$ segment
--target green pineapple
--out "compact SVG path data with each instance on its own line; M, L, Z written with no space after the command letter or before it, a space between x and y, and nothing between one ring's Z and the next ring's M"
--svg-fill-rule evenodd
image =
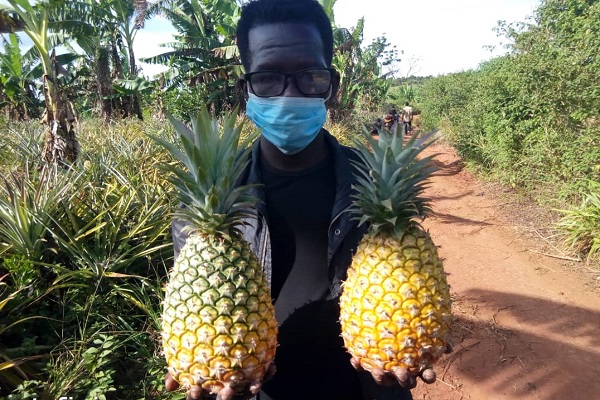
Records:
M269 288L265 276L257 258L241 235L239 228L246 218L252 218L256 200L249 195L249 186L236 187L235 183L247 165L250 138L244 141L240 139L242 124L236 125L236 112L223 118L221 134L219 122L203 108L197 118L192 118L192 130L177 120L169 118L179 135L182 149L155 137L184 167L167 164L163 168L172 173L170 180L178 190L178 197L185 206L174 213L176 217L187 222L186 231L189 236L170 272L163 304L162 323L162 341L164 354L172 377L184 387L200 386L214 394L226 386L240 392L252 381L263 378L274 358L277 344L277 325Z

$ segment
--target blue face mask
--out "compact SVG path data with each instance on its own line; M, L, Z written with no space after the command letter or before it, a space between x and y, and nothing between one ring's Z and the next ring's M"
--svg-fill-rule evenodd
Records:
M326 121L327 115L324 98L288 97L274 97L262 98L250 93L246 108L246 115L260 129L263 136L283 153L289 155L298 153L309 145L314 140Z

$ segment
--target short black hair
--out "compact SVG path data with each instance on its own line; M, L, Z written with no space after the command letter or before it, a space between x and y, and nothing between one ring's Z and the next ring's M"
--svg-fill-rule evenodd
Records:
M238 23L236 33L237 43L242 63L247 71L251 62L249 51L249 31L253 28L269 24L278 23L296 23L310 25L316 27L321 37L324 49L324 57L328 67L331 65L333 53L333 35L331 22L320 3L315 0L251 0L242 7L241 16Z

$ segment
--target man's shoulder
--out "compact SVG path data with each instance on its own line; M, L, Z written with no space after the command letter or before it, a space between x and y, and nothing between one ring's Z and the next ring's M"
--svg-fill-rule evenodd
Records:
M361 159L359 155L360 153L358 149L354 147L349 146L341 145L342 150L349 160L359 161Z
M342 144L338 140L338 139L325 129L324 130L326 133L328 138L327 140L331 146L337 147L345 158L351 161L360 161L359 150L354 147Z

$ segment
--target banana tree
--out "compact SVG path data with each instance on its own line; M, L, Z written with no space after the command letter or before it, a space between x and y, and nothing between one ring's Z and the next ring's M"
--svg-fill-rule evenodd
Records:
M21 52L17 35L11 32L4 44L4 51L0 53L0 108L6 109L6 115L9 120L25 120L36 115L36 109L39 105L35 95L34 78L34 70L30 62L27 61Z
M125 45L125 49L127 52L127 71L121 71L117 79L134 79L137 75L137 67L133 47L134 40L139 29L143 27L144 20L139 11L140 8L147 8L146 1L134 0L112 0L103 2L105 6L110 6L110 11L116 27L114 35L117 43L122 39ZM135 115L142 120L142 113L140 103L139 93L135 92L123 98L125 100L123 105L127 115ZM113 46L113 55L116 53L117 46Z
M319 2L325 11L326 13L333 25L335 25L335 19L334 10L333 10L337 0L319 0Z
M138 76L138 68L133 46L138 31L144 27L145 21L154 15L149 11L150 3L145 0L80 0L89 7L88 21L94 28L95 34L87 37L76 37L77 45L84 51L87 56L84 62L88 70L93 72L94 76L90 76L90 90L97 93L97 96L91 96L91 101L97 105L104 120L110 120L118 116L125 117L136 116L142 120L140 100L140 82L145 79Z
M239 76L243 72L234 38L236 25L241 11L239 1L231 0L159 0L147 6L148 15L160 14L167 18L178 32L175 42L166 44L173 50L142 60L149 63L168 65L170 70L165 74L165 84L168 90L178 90L182 87L191 88L201 93L211 108L218 112L226 108L232 108L239 100L236 83Z
M330 116L335 121L344 120L358 108L373 110L383 101L390 85L388 81L388 74L383 73L382 67L391 63L397 61L397 52L393 46L390 50L390 45L385 37L377 37L369 46L362 47L364 26L364 18L360 18L352 29L338 27L334 28L334 52L332 66L339 71L341 79L337 97L331 107Z
M3 8L0 3L0 33L12 33L21 31L24 29L24 25L23 21L16 19L11 15Z
M42 153L42 158L45 162L61 165L68 165L75 161L79 152L79 145L75 130L76 116L74 109L68 100L59 81L60 76L68 74L62 64L57 60L55 48L65 36L61 34L53 34L51 27L58 20L51 17L53 12L64 7L64 2L53 0L38 1L32 4L27 0L5 0L9 5L0 5L0 13L15 21L17 25L22 26L22 31L33 43L33 47L38 54L43 72L42 79L43 93L45 100L45 111L43 120L47 125L45 136L45 143ZM62 20L59 24L71 23L75 25L83 25L76 22ZM76 2L71 2L68 8L73 9Z
M133 79L138 73L133 48L133 44L137 31L143 27L144 17L138 18L137 7L142 7L143 1L125 0L106 0L100 2L96 0L81 0L88 8L87 22L93 26L94 35L74 38L77 44L86 54L85 64L95 76L90 77L92 90L96 90L97 96L92 96L92 101L97 102L104 120L110 120L117 116L125 117L136 116L142 120L142 115L139 97L139 93L130 93L126 94L118 93L114 90L116 81Z

